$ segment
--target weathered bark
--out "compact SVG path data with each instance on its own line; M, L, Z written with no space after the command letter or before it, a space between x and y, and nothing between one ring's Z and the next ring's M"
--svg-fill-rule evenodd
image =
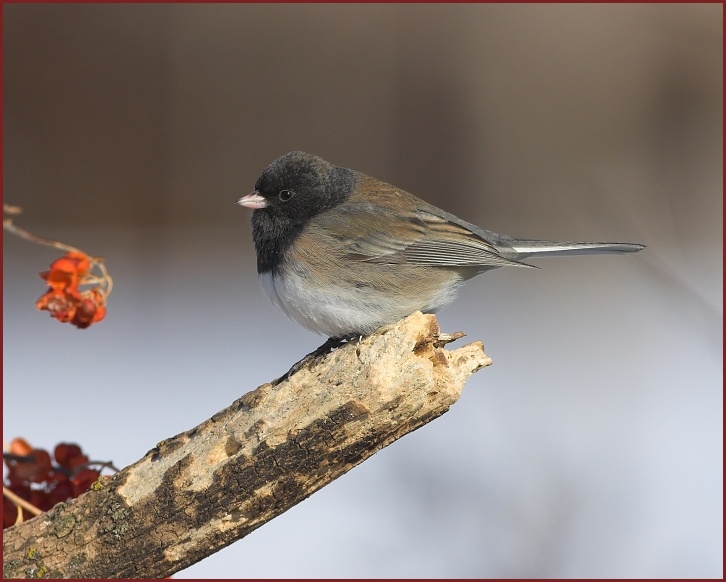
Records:
M356 343L352 343L306 365L285 380L260 386L195 428L160 443L137 462L107 480L99 480L88 493L3 532L4 577L97 578L166 577L227 546L304 499L393 441L443 414L459 397L465 381L472 373L491 363L479 341L449 352L441 346L458 336L441 335L434 316L417 313Z

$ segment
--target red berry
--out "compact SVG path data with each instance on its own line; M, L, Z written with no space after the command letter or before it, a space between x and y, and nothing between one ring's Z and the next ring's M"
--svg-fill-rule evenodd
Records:
M75 458L82 455L81 449L77 444L71 443L60 443L55 447L54 454L56 462L61 466L67 468L71 468L70 461Z

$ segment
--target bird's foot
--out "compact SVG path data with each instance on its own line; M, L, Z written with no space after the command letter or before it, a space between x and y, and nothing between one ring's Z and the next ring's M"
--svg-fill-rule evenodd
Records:
M356 343L361 340L363 336L356 334L345 336L337 338L329 338L326 342L294 364L284 375L272 382L273 385L277 385L302 369L309 366L320 358L345 345Z

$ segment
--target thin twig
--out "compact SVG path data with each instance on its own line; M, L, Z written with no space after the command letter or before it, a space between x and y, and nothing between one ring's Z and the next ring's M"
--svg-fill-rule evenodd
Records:
M11 490L5 486L3 486L3 495L9 499L17 506L21 507L25 509L34 515L38 515L44 512L38 508L20 497Z
M36 461L35 455L31 454L27 455L23 455L12 453L7 452L3 451L3 459L6 460L15 461L21 463L32 463Z
M77 252L85 255L85 252L77 248L67 244L40 236L30 232L25 229L14 224L11 219L5 218L3 221L3 225L4 229L19 237L34 243L40 244L71 252Z
M11 218L3 218L3 228L10 233L28 241L70 252L76 252L88 256L93 266L97 266L100 272L100 277L89 276L82 284L88 284L95 285L105 283L105 289L100 291L105 298L110 294L113 286L113 281L105 265L103 257L92 257L87 253L76 247L54 240L37 235L25 229L14 224ZM22 210L18 207L3 205L4 212L11 215L17 215Z
M18 206L8 205L10 204L3 204L3 212L9 215L18 215L22 213L22 208Z
M104 461L90 460L84 465L87 467L98 465L101 470L105 468L111 469L115 472L120 472L120 470L114 465L112 461Z

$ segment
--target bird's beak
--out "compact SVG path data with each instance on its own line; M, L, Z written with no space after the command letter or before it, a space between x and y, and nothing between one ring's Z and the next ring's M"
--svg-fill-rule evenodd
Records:
M269 205L266 200L257 190L239 199L236 203L238 205L253 209L261 209L265 208Z

